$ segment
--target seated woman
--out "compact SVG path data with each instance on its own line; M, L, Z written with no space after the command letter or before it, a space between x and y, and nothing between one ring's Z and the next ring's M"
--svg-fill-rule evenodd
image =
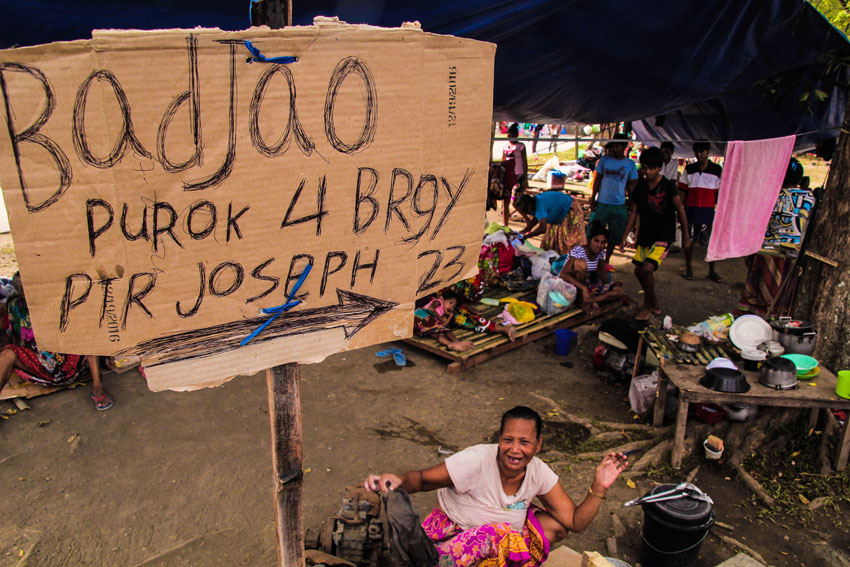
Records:
M613 282L605 266L606 249L609 232L601 223L592 223L589 232L589 243L585 245L577 245L570 251L569 256L560 273L560 278L577 287L582 308L587 312L591 314L598 310L600 303L615 300L623 297L624 293L622 282Z
M414 311L414 333L418 336L432 336L449 349L462 352L473 347L472 341L459 341L450 330L449 325L453 324L457 326L471 329L478 333L491 332L504 333L512 342L514 338L514 327L498 324L481 316L464 302L461 295L453 291L445 290L428 300Z
M400 474L369 475L364 484L367 490L386 492L400 488L410 493L438 489L439 507L434 509L421 525L440 555L439 565L464 567L482 564L537 566L545 562L551 545L566 536L569 531L580 533L593 521L608 489L628 464L623 453L608 453L596 468L593 480L583 501L577 505L560 485L558 477L545 463L536 457L542 446L542 420L536 411L520 405L503 414L497 444L472 446L447 458L444 463L426 469ZM531 503L536 496L546 508L542 509Z
M0 352L0 392L9 381L13 371L24 380L43 386L61 386L71 384L88 368L91 372L93 384L91 397L97 410L107 410L114 404L103 388L101 381L98 356L89 355L61 354L40 350L36 344L20 276L17 272L12 280L15 290L14 294L6 298L5 330L11 338L12 344L7 344L10 338L4 337L5 345Z

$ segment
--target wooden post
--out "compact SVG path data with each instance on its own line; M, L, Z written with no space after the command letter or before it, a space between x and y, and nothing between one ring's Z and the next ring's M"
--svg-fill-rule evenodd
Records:
M295 362L274 367L266 370L271 432L271 442L274 479L276 531L278 538L280 567L302 567L304 563L304 541L301 502L303 481L302 460L302 429L300 395L300 378L299 365Z

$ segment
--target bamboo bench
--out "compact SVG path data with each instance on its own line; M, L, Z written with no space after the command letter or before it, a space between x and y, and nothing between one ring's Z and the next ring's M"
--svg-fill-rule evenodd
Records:
M470 329L455 328L451 330L458 340L468 340L474 342L474 347L464 352L452 351L438 342L435 338L414 336L404 340L407 344L432 353L450 361L446 368L447 373L455 374L548 335L560 328L572 328L617 309L623 304L620 300L600 305L600 310L592 316L585 313L579 308L573 308L556 315L538 315L533 321L516 326L515 342L510 342L505 335L498 333L477 333ZM484 297L499 299L512 296L519 300L532 302L536 300L536 289L523 292L512 292L499 288L485 290ZM505 303L498 306L478 304L474 306L482 316L493 320L504 308Z

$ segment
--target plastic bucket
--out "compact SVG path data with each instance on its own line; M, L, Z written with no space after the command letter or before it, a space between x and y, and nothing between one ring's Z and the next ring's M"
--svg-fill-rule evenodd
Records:
M701 544L715 520L713 506L709 503L686 497L682 499L643 504L644 516L640 561L642 565L656 567L694 567L697 563ZM655 487L650 494L675 488L671 483Z
M703 444L705 452L706 459L713 460L718 460L722 457L723 449L717 450L712 449L712 447L709 443L708 439L706 439Z
M835 391L838 396L843 398L850 399L850 370L843 370L838 372L837 377L837 382Z
M572 346L577 340L577 333L569 329L556 329L554 332L556 340L555 350L557 355L564 356L568 355L571 350Z

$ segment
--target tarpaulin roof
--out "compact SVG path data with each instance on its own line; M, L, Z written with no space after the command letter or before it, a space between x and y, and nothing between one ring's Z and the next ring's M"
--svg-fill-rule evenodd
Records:
M417 19L426 31L474 38L497 43L493 119L532 122L595 122L636 121L634 130L644 138L701 139L720 140L765 138L795 133L801 136L797 147L837 134L846 101L847 91L824 77L833 57L850 55L850 43L804 0L708 0L659 3L654 1L606 2L583 0L433 0L426 4L419 0L292 0L296 24L308 25L316 15L337 16L344 21L393 27ZM42 0L1 0L0 43L25 45L89 37L91 28L138 28L216 26L225 29L241 29L248 26L250 1L118 0L108 3L85 0L52 1ZM799 101L802 94L817 89L829 95L822 102L812 93L804 104ZM850 76L844 66L830 77L845 82Z

